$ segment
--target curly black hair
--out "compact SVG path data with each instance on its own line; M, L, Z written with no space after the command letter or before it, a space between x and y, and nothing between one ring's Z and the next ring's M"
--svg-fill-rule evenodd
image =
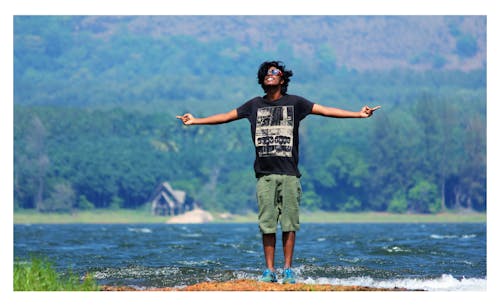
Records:
M263 62L260 66L257 74L258 82L261 86L265 93L266 91L266 85L264 85L264 80L270 67L275 67L280 70L283 74L282 79L284 82L281 87L281 93L282 95L286 94L289 81L293 74L292 70L288 70L284 69L286 68L283 62L279 61L265 61L267 62Z

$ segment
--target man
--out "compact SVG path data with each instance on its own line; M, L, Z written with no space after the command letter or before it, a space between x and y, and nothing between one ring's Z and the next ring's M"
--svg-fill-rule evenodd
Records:
M282 232L282 239L284 256L283 283L295 283L294 273L291 269L296 233L299 229L299 205L301 194L301 188L299 179L301 175L298 168L299 148L299 122L310 114L339 118L366 118L371 116L380 106L372 108L365 106L358 112L354 112L320 105L298 96L287 94L288 84L293 73L291 70L286 70L284 65L280 60L261 63L258 73L258 82L262 87L265 93L264 97L255 97L237 108L226 113L222 113L203 118L197 118L188 113L177 117L186 125L211 124L221 124L244 118L249 119L256 153L254 168L257 179L257 198L259 211L258 215L259 227L261 232L266 265L267 266L260 280L267 282L278 282L274 265L277 224L279 219Z

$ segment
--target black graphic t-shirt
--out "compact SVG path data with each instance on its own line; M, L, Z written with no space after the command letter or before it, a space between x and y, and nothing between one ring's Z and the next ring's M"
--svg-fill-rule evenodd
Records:
M254 166L255 173L257 177L268 174L280 174L293 175L299 177L301 175L298 169L299 151L299 122L312 112L313 103L306 99L295 95L285 95L278 100L271 102L261 97L257 97L250 100L237 108L238 118L247 118L250 122L251 126L252 138L254 142L256 155Z

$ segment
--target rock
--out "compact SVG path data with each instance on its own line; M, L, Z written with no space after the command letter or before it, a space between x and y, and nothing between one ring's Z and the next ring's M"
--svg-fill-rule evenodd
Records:
M212 214L206 211L199 208L197 208L193 210L177 216L171 217L168 221L167 219L166 223L171 224L186 224L201 223L205 223L212 222L213 218Z

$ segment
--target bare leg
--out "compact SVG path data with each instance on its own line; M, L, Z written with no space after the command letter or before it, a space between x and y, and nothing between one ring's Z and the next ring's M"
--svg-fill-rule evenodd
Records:
M266 264L267 268L271 270L271 271L275 271L274 266L275 247L276 241L276 234L263 234L262 237L264 252Z
M292 265L292 263L294 248L296 234L294 230L289 232L283 232L282 235L283 248L284 256L284 269L290 268Z

